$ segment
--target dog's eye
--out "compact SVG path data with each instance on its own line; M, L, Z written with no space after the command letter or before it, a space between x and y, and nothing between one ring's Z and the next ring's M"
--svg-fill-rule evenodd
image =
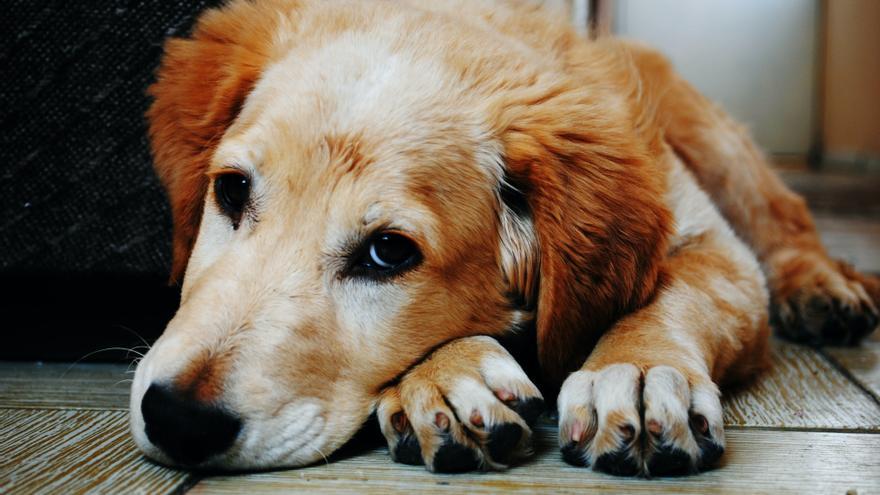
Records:
M415 246L410 240L400 235L394 234L382 234L370 243L369 250L369 259L367 262L374 267L382 269L391 269L405 262L412 257L415 251Z
M242 214L250 196L250 180L246 175L238 173L227 173L216 177L214 184L215 197L219 206L233 221L233 226L237 228Z
M358 275L374 277L390 276L415 265L421 258L420 252L413 241L402 235L389 232L383 232L370 239L364 246L361 251L363 253L354 268L354 273Z

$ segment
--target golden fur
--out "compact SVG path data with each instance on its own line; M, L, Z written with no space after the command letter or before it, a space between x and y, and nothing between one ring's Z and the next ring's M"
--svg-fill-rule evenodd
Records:
M132 391L132 430L139 446L157 461L177 463L145 436L140 401L151 383L171 383L198 402L223 405L245 424L233 446L196 467L255 468L304 465L340 447L374 410L396 460L422 462L430 469L503 468L527 451L532 416L527 407L542 396L511 355L496 342L536 329L526 349L539 363L535 379L546 395L558 396L561 446L566 459L623 475L709 468L724 447L718 384L747 377L762 365L769 330L767 307L771 298L783 330L796 337L826 338L828 315L810 311L805 333L796 333L817 299L867 320L860 330L847 321L830 332L854 340L874 327L879 283L827 257L803 202L776 178L745 132L677 76L661 56L642 46L611 39L589 43L541 7L525 1L402 1L236 0L202 15L190 38L169 40L148 115L157 172L168 192L174 219L174 280L183 280L181 309L139 367ZM346 244L380 229L402 232L419 246L423 262L393 280L375 283L344 276ZM210 184L213 177L237 170L252 176L254 204L237 229L219 211ZM473 465L452 460L450 453L471 452Z

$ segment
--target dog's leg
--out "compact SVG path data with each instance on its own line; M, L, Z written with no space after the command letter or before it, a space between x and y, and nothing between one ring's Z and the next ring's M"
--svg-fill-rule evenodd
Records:
M759 264L745 245L738 239L680 163L676 161L671 174L669 200L676 217L676 231L663 267L664 283L650 304L619 321L599 342L580 370L567 377L558 399L560 422L560 445L566 461L621 475L659 475L691 472L713 466L725 449L722 415L718 385L751 374L765 362L768 334L767 295Z
M771 293L773 323L783 335L795 340L813 343L855 343L877 327L880 299L880 279L861 274L845 263L832 259L822 244L804 200L789 189L771 169L746 130L677 75L663 57L649 49L635 45L625 45L640 74L647 107L656 109L655 115L665 130L665 138L715 203L740 237L750 245L762 263Z
M383 391L377 410L380 427L387 440L392 459L409 464L424 464L429 470L437 472L453 472L477 469L503 469L513 461L528 454L530 449L531 427L544 408L541 394L510 354L494 339L482 335L456 340L441 347L403 376L400 382Z

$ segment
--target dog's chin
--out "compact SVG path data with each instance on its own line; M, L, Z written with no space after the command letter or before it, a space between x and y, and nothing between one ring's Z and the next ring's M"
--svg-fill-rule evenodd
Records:
M229 473L262 471L303 467L319 462L323 462L325 457L320 454L318 450L297 452L280 452L273 458L262 455L248 455L243 452L222 454L197 464L187 464L176 462L154 446L146 438L142 440L136 439L136 443L146 458L153 462L166 467L182 470L211 473L212 472L222 472Z

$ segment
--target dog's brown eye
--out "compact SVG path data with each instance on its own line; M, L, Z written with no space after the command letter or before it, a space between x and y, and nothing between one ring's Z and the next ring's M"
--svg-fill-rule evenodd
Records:
M215 196L219 206L233 221L234 228L237 228L242 214L250 196L250 180L246 175L238 173L227 173L217 177L214 182L214 188Z
M414 242L405 236L394 233L385 232L379 234L368 241L361 250L362 254L354 270L355 274L364 276L377 277L392 275L415 265L420 259L421 255Z

